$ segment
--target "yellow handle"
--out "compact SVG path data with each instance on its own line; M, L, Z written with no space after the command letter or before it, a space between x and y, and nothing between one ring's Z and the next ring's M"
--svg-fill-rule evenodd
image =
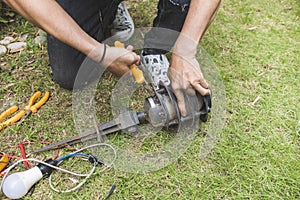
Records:
M39 98L41 94L41 92L39 91L35 93L30 99L28 106L25 107L25 110L29 110L33 112L34 113L36 113L39 108L47 101L50 95L49 91L48 93L47 91L44 96L40 101L35 104L34 104L38 97Z
M115 47L124 48L125 48L125 45L119 41L115 41L114 44Z
M0 157L0 172L2 172L2 171L7 165L9 161L9 159L7 155L5 153L1 152L0 151L1 156Z
M0 122L4 120L5 118L18 110L18 106L13 106L11 107L5 111L0 115Z
M131 65L130 68L134 77L135 77L135 81L140 84L144 83L145 81L145 79L142 71L139 69L138 68L136 65Z
M45 104L48 99L50 95L50 93L48 92L46 92L43 98L37 103L31 107L31 109L33 113L37 112L38 109L44 104Z
M37 99L38 98L40 97L41 93L40 91L39 91L35 93L30 99L28 106L25 107L25 110L30 110L30 109L33 105Z
M130 66L130 68L134 77L136 82L140 84L144 83L145 81L145 79L142 71L140 69L139 70L137 66L133 64L133 65ZM121 48L125 48L124 44L119 41L115 41L114 46L117 47Z
M42 99L38 102L35 104L34 104L37 99L41 96L41 92L39 91L38 91L31 97L29 103L25 108L15 115L7 120L1 123L0 124L0 131L10 125L17 122L18 121L24 116L26 112L30 111L34 113L47 101L50 95L50 93L48 92L46 92ZM16 106L12 106L12 107L3 112L0 116L0 122L4 120L4 118L10 115L18 110L18 107Z
M11 118L0 124L0 131L10 125L17 122L18 121L25 115L25 110L21 110L21 111Z

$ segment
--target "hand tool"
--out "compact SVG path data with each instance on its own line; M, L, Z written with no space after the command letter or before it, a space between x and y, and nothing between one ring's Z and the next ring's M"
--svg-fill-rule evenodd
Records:
M39 91L37 91L30 99L28 104L25 108L24 111L25 109L25 117L30 115L32 113L36 113L39 108L43 105L45 104L48 99L50 95L49 91L48 93L47 91L44 96L41 99L41 100L36 103L35 103L37 99L41 96L41 92Z
M137 83L141 84L145 82L145 79L143 75L143 72L139 69L138 68L135 64L132 64L130 67L131 71L132 69L133 76L134 76ZM125 48L125 45L119 41L115 41L114 46L117 47L121 48Z
M17 113L17 114L3 122L2 121L7 117L11 115L17 111L18 110L18 106L13 106L8 109L1 114L0 117L0 131L6 127L12 124L18 122L21 118L22 120L20 123L28 116L32 113L34 113L48 100L50 93L48 92L46 92L44 96L41 100L36 103L34 102L41 96L41 92L39 91L38 91L31 97L28 105L22 110Z
M88 130L77 135L52 144L37 150L32 153L42 152L48 150L59 148L69 145L94 139L100 138L97 132L102 136L122 130L124 130L131 135L137 132L137 126L146 123L150 123L154 127L175 128L179 132L181 129L183 124L187 123L193 127L199 118L204 122L207 120L207 117L211 107L211 93L206 96L202 96L198 93L194 96L189 96L184 92L190 112L187 116L181 117L175 95L170 87L165 85L161 84L159 89L155 91L155 95L146 98L144 104L144 108L142 112L139 112L128 109L124 109L116 118L111 121L97 125L98 131L94 129Z
M154 95L155 94L154 91L153 87L147 82L143 74L142 70L141 70L134 64L133 63L130 67L131 70L136 82L139 84L142 84L149 93L150 95ZM119 41L115 41L114 46L117 47L121 48L125 48L125 45Z
M5 154L6 153L0 152L0 172L2 172L2 171L7 165L9 161L9 157Z

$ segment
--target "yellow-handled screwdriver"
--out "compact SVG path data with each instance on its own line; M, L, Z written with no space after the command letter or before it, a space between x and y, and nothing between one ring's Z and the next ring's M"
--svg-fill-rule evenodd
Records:
M133 63L130 67L131 70L136 82L139 84L143 84L143 85L152 96L155 94L153 87L151 87L149 83L146 80L143 74L142 70L141 70L134 64ZM115 41L114 46L117 47L121 48L125 48L125 45L119 41Z

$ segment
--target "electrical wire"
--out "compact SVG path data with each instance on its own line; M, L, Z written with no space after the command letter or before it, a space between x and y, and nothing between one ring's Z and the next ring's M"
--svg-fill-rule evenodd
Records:
M116 188L115 184L114 186L113 184L108 194L104 200L108 200L111 196L115 190Z
M23 145L34 144L45 144L50 145L48 144L53 144L53 142L39 141L41 142L35 142L25 141L27 142L22 142ZM55 160L58 158L59 154L59 149L56 149L55 153L55 157L52 159ZM31 156L31 153L30 153L26 155L28 156L27 157ZM18 148L19 146L20 145L15 146Z
M0 186L1 190L5 179L8 175L9 172L16 166L22 162L29 161L36 162L60 171L76 176L81 177L85 177L85 179L80 183L74 187L70 189L62 191L55 188L52 183L52 173L49 177L49 184L51 189L59 193L68 193L76 190L80 188L90 177L95 171L98 164L95 157L91 157L94 159L94 164L92 168L88 174L82 174L74 172L61 168L57 166L51 165L43 161L36 159L32 158L22 159L18 161L5 170L5 174L4 175ZM115 161L117 157L117 153L115 148L112 146L108 144L102 143L97 143L99 144L94 144L80 149L72 153L73 154L77 154L82 151L92 148L100 146L106 146L112 149L114 154L114 157L112 161L108 165L106 164L104 168L99 172L101 172L105 171L108 168L112 166ZM62 158L67 159L63 157L62 157L60 162L64 161L63 160Z
M27 156L25 150L25 148L22 142L20 142L20 145L19 143L18 148L20 148L22 156L22 158L26 160ZM27 169L29 169L29 165L28 161L24 161L24 164Z
M53 185L52 181L52 177L53 173L51 173L48 180L49 180L49 184L51 189L56 192L61 193L68 193L74 191L78 189L84 184L85 184L85 183L95 171L97 166L97 162L94 162L93 167L90 172L89 174L85 174L84 176L81 176L83 174L80 174L80 178L81 177L85 177L85 179L77 185L70 189L66 190L62 190L56 189Z
M77 154L79 153L75 154L71 153L73 154L69 154L63 157L57 159L56 161L59 163L71 157L88 157L91 155L87 154Z

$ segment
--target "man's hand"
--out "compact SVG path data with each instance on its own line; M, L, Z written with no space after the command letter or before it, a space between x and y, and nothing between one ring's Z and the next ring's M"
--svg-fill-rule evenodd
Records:
M129 66L133 65L134 64L138 65L140 61L140 57L135 53L132 51L133 47L129 45L126 49L115 47L108 47L106 56L104 59L103 64L110 67L107 68L110 72L119 77L120 77L128 71L129 71Z
M140 61L140 57L137 54L132 51L133 47L130 45L125 49L126 48L113 47L106 45L105 49L104 46L105 44L99 44L88 56L97 62L101 61L101 65L102 64L107 67L110 72L119 77L120 77L128 71L129 71L129 65L130 67L133 63L134 64L138 65Z
M172 58L170 67L169 71L169 77L177 99L179 108L182 115L184 116L187 115L184 100L184 96L181 90L186 90L188 94L195 94L194 89L202 95L209 94L208 85L203 76L200 69L198 61L196 59L197 47L206 30L215 17L218 8L220 4L221 0L191 0L187 17L184 24L180 34L174 46Z
M173 53L172 57L168 75L171 81L171 85L174 91L175 96L177 97L177 101L178 105L181 115L186 116L186 110L183 92L184 89L189 95L195 95L195 90L204 96L209 94L208 84L204 78L200 69L199 64L195 57L189 58L184 57L174 54Z

